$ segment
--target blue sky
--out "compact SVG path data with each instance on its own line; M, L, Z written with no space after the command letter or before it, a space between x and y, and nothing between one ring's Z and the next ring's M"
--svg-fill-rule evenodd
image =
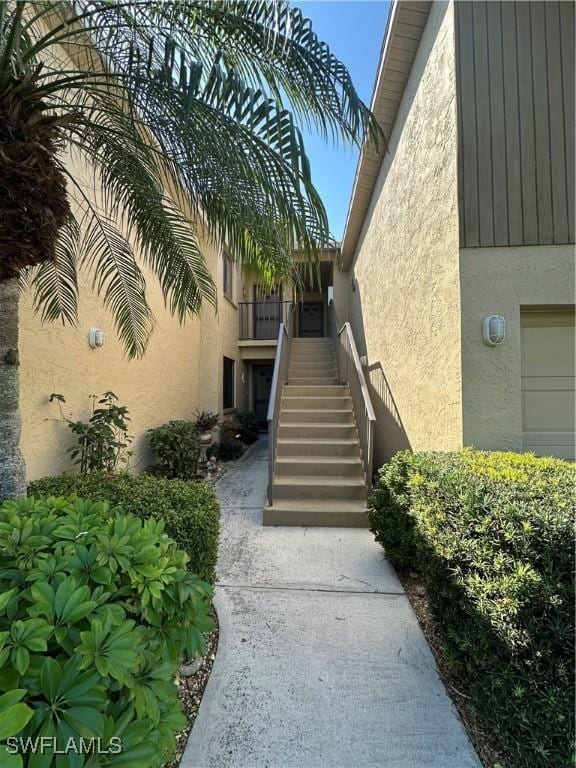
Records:
M311 19L315 31L330 47L332 51L348 68L360 97L369 105L390 4L387 0L294 0L294 4L300 7L303 13ZM305 132L306 145L312 168L313 178L327 209L333 235L339 240L342 236L356 167L358 152L352 149L327 145L318 136Z

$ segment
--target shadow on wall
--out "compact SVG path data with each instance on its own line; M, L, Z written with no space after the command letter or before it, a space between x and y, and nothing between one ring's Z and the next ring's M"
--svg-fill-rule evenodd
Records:
M377 361L364 370L371 399L377 421L374 439L374 466L376 470L385 462L390 460L398 451L411 449L411 445L404 427L401 416L391 389L385 374L381 361ZM361 294L358 282L354 277L352 291L349 302L349 318L358 349L359 355L368 355L367 348Z
M393 395L380 362L377 362L369 366L366 370L368 386L377 421L374 450L375 454L375 466L379 466L386 461L389 461L397 451L410 449L411 446Z

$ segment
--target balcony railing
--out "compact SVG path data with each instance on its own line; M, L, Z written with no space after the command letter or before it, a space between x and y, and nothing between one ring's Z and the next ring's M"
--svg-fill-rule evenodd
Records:
M290 310L294 302L280 301L258 301L254 302L239 302L238 306L239 314L239 340L277 340L280 326L283 322L286 326L293 321L294 312Z

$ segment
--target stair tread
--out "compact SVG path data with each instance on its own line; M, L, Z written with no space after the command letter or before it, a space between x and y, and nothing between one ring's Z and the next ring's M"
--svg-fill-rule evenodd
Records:
M313 408L288 408L282 407L280 410L280 414L285 413L323 413L327 414L336 413L352 413L352 407L348 408L334 409L319 408L315 409Z
M356 499L344 500L336 500L314 499L307 500L287 499L279 499L274 501L270 508L289 511L294 510L310 511L325 510L337 512L350 510L365 513L368 506L365 501Z
M278 443L304 445L313 444L332 445L330 444L347 445L358 444L358 440L353 438L325 438L317 437L319 438L310 437L298 438L278 437Z
M285 422L280 419L279 426L288 426L292 428L301 427L309 427L313 428L322 427L350 427L350 428L355 426L353 422L349 423L343 422Z
M314 476L300 475L288 475L284 476L274 476L274 484L283 485L293 485L295 484L307 486L322 486L326 485L339 486L364 486L365 482L363 478L345 477L335 477L326 475L322 476L318 475Z
M344 456L340 457L320 456L311 456L304 455L300 456L288 456L284 457L278 456L275 463L285 463L289 464L306 462L311 463L330 464L334 463L341 464L361 464L361 459L357 457Z

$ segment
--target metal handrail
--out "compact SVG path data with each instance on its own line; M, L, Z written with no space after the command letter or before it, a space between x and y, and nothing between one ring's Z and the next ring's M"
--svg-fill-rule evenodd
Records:
M291 304L288 311L287 323L282 322L279 327L274 368L267 414L268 430L268 451L269 455L268 468L269 473L267 494L269 504L272 505L273 482L277 450L277 439L280 408L283 386L288 381L288 370L294 321L293 317L294 305Z
M353 411L359 438L363 466L367 490L371 492L372 486L373 448L374 442L375 414L371 401L368 388L358 353L356 344L350 322L345 322L340 328L333 301L329 303L330 322L330 332L335 343L339 382L349 386L353 407Z

